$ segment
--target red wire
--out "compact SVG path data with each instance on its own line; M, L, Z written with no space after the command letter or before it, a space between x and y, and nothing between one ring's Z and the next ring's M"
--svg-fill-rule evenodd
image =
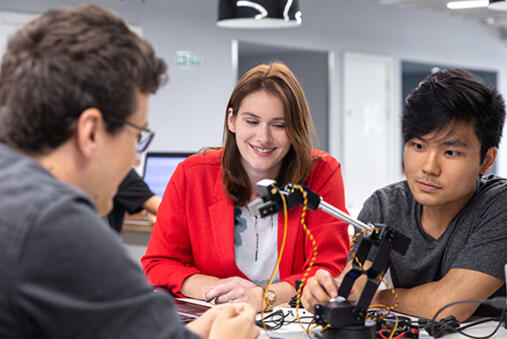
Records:
M380 335L382 339L389 339L382 333L385 332L391 333L391 329L382 329L379 331L379 335ZM392 338L395 339L399 339L403 338L403 337L407 332L405 331L401 333L397 336Z

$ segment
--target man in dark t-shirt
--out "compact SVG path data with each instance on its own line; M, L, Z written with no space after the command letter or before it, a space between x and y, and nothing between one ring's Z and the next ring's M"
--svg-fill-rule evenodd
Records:
M473 75L463 70L447 69L430 75L407 97L404 107L402 126L404 145L404 169L407 180L378 190L366 201L358 218L365 223L389 225L412 239L406 255L390 253L390 271L399 303L395 310L417 316L432 318L441 307L455 301L467 299L484 299L498 295L505 295L504 265L507 261L507 207L507 180L494 176L484 176L494 165L505 119L504 101L495 89L489 88ZM309 280L303 294L303 304L310 311L316 303L323 303L336 296L342 276L333 279L328 272L322 270ZM465 320L477 310L478 305L467 303L447 308L438 318L453 315L460 321ZM397 302L392 290L378 290L371 303L392 306ZM354 291L349 298L356 300L362 291L365 282L364 275L356 282ZM343 272L347 273L352 266L352 254ZM366 260L365 268L371 267L371 261ZM372 250L369 260L375 255ZM353 250L357 250L358 241Z
M153 193L145 182L137 173L135 169L131 169L119 185L118 190L113 199L113 207L111 211L107 216L108 222L113 229L119 233L121 232L126 212L133 214L145 209L150 213L156 215L161 199Z

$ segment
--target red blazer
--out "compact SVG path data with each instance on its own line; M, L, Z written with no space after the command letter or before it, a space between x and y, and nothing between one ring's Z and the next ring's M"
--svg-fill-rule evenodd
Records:
M179 164L167 187L157 214L157 219L152 231L146 254L141 261L146 274L153 285L167 289L180 296L180 291L184 280L191 275L199 273L222 278L237 276L247 279L236 265L234 255L234 228L233 203L224 190L222 183L221 158L222 150L193 155ZM307 224L316 240L318 251L310 276L319 268L325 268L334 275L338 275L346 263L349 246L347 224L321 211L308 211L307 216ZM295 279L300 279L311 259L313 247L300 223L301 207L288 211L288 231L285 248L279 269L281 281L286 281L294 286ZM314 162L311 174L306 184L312 190L322 196L325 201L345 211L344 189L341 174L340 164L326 152L312 151L312 156L323 156ZM280 249L283 232L284 214L279 212L278 225L278 248Z

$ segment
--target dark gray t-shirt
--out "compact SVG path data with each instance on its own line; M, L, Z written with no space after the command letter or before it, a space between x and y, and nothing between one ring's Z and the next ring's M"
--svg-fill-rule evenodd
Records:
M411 238L411 243L405 256L392 252L391 271L394 287L409 288L440 279L452 268L460 268L483 272L505 281L504 265L507 261L507 180L496 176L487 176L478 180L475 194L467 204L451 222L439 239L434 239L425 232L421 225L421 205L415 201L406 181L393 184L376 191L366 201L357 219L367 223L378 223L388 225ZM495 295L506 295L504 285Z
M94 204L85 193L59 181L36 162L0 143L0 338L74 338L198 338L180 323L170 296L162 291L154 292L139 267L129 256L119 238L97 215Z

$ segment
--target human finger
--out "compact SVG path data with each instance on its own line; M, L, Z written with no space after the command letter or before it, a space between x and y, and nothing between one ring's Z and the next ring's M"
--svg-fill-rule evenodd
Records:
M233 291L230 292L220 296L215 299L215 303L217 304L232 303L237 301L238 299L233 292Z
M216 299L223 295L228 293L233 289L235 285L230 283L231 282L225 282L227 283L223 283L216 285L205 292L204 296L206 301L210 301L214 299Z
M227 281L229 281L237 284L242 287L247 288L255 287L256 285L252 282L251 281L240 277L234 276L235 277L231 277L224 280Z
M239 315L233 319L239 326L246 326L247 328L246 332L250 334L250 338L258 338L260 329L255 325L255 318L257 313L251 305L247 304L242 304L242 310L237 314Z
M227 308L225 312L221 312L214 321L210 333L209 338L212 339L232 338L239 339L252 339L257 338L259 334L259 330L255 325L254 318L255 320L255 313L251 307L245 304L239 304L235 305L230 305L233 310Z
M331 273L326 270L322 269L319 269L316 273L314 277L316 278L317 282L325 292L330 298L336 298L338 295L338 290L339 286L336 279L332 277Z
M337 287L335 282L331 275L327 271L323 270L319 270L314 276L309 279L306 285L303 290L302 301L304 308L313 313L314 311L314 305L318 303L324 303L330 300L331 297L337 297Z
M337 290L335 282L331 275L327 271L319 270L316 275L309 279L308 282L304 288L304 291L310 292L313 297L317 300L321 302L326 302L331 298L337 296Z

